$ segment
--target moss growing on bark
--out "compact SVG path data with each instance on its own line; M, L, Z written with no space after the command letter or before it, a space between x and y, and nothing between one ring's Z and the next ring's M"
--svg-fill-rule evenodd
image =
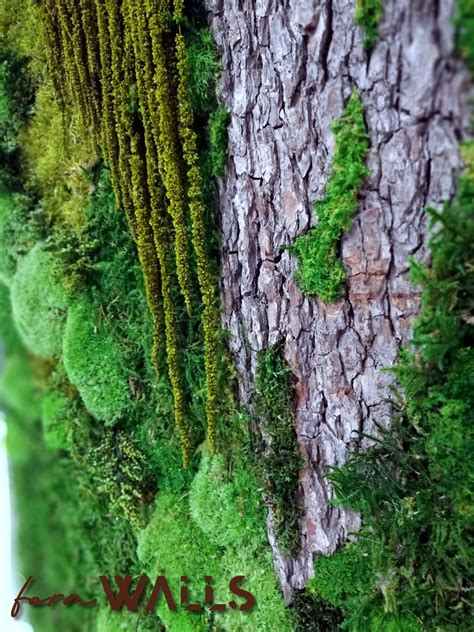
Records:
M346 627L355 632L384 629L400 632L426 630L468 630L472 621L472 509L474 477L471 455L474 443L472 418L474 386L474 183L471 144L466 151L467 169L459 181L457 198L440 212L430 211L437 229L430 243L433 257L431 267L412 262L413 281L423 287L421 313L415 325L413 342L417 353L404 352L395 370L404 393L398 403L398 410L390 429L373 439L373 445L366 452L353 455L346 465L330 474L337 496L337 503L362 514L364 525L356 540L331 557L318 559L313 587L317 594L343 610Z
M262 351L259 355L255 383L255 412L262 438L262 443L258 450L258 468L272 507L278 544L284 553L293 554L299 549L299 528L300 506L298 496L298 475L302 462L297 443L295 426L293 392L290 373L279 346Z
M331 174L327 185L324 200L314 203L318 221L316 226L297 238L291 247L291 251L298 259L298 270L296 276L297 283L304 293L317 295L325 302L334 302L341 295L341 284L345 281L347 274L339 255L340 241L343 235L352 225L352 217L357 209L357 194L368 172L365 163L368 146L368 139L363 114L363 107L358 93L354 90L341 117L333 126L335 137L335 149Z
M355 21L364 30L364 39L363 43L365 48L369 49L375 44L379 36L378 31L379 23L382 17L383 11L383 7L382 0L357 0L354 17Z

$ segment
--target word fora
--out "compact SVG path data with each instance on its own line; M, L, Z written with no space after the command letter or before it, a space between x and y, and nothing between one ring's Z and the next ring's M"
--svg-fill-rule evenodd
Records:
M244 600L240 605L233 598L227 603L214 603L213 577L205 576L204 602L190 603L189 588L189 578L182 575L180 591L180 605L185 609L192 612L201 612L206 608L214 612L222 612L227 609L227 605L232 609L237 609L244 612L252 609L256 603L255 597L248 591L240 587L245 580L245 576L237 576L232 578L229 583L229 590L235 596ZM135 612L141 603L148 580L148 576L142 575L138 581L135 589L131 592L132 576L115 576L118 592L114 593L109 580L106 576L100 576L99 579L110 607L114 611L121 611L124 605L129 611ZM75 594L71 594L67 597L62 593L56 593L42 599L36 596L30 597L24 594L34 578L30 575L12 604L11 615L14 619L20 612L21 602L26 602L32 607L43 606L53 607L61 602L66 606L76 604L83 607L91 607L97 604L97 598L87 601ZM177 611L177 604L174 598L168 581L165 576L158 576L146 606L147 612L153 612L160 596L163 596L170 611Z

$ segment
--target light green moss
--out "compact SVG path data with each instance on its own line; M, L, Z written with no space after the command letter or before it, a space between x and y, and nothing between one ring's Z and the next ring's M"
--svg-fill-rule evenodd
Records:
M25 344L34 354L44 358L60 356L62 349L62 341L67 311L66 295L62 280L55 272L55 262L53 256L45 250L45 244L40 242L19 262L17 271L11 282L11 299L13 316L19 332Z
M66 421L66 417L68 413L69 403L67 399L59 393L53 391L46 394L43 398L41 404L41 415L43 426L43 434L46 445L53 450L60 449L68 449L68 435Z
M82 300L70 308L65 330L63 352L64 363L69 380L76 386L87 409L96 419L110 423L117 421L125 412L131 402L126 363L123 353L116 340L112 337L107 322L101 322L99 308L88 300Z

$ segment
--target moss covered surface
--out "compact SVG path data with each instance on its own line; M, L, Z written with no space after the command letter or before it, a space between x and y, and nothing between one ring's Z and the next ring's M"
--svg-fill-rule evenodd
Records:
M218 108L215 86L220 66L212 40L198 13L162 2L32 2L0 3L5 52L21 61L23 87L19 92L4 81L8 112L19 111L16 125L6 129L20 159L13 173L3 171L0 201L0 333L8 355L0 383L0 402L8 417L8 436L19 524L17 535L20 572L41 578L41 590L62 590L100 596L99 575L149 574L151 582L164 572L173 581L186 571L196 579L211 572L216 578L216 591L227 596L229 578L245 573L247 589L256 593L258 605L252 613L170 613L160 605L156 614L112 612L102 603L96 610L34 609L29 613L37 631L146 629L293 630L295 617L284 605L267 542L260 476L251 453L248 416L236 407L233 394L233 372L226 357L218 320L216 240L212 215L213 173L224 167L227 117Z
M318 222L316 226L297 238L291 247L291 252L297 257L298 265L296 276L297 283L304 293L318 295L324 302L332 302L341 296L341 285L346 278L347 274L339 255L340 240L344 233L350 228L353 215L357 208L357 195L367 173L365 160L368 149L368 138L363 115L363 106L358 94L354 90L341 117L333 126L335 137L335 149L331 173L323 201L315 203Z
M473 448L474 330L472 319L474 308L474 232L472 150L471 145L466 150L467 171L459 180L457 199L440 212L430 211L436 231L431 241L433 260L429 268L412 261L413 282L423 287L421 312L416 323L413 341L416 353L405 351L396 370L403 393L398 402L398 413L388 431L382 432L368 451L353 456L343 468L330 474L337 496L337 503L362 513L364 525L357 539L329 558L320 558L316 565L316 576L311 589L315 595L342 609L345 615L345 626L354 631L387 629L395 631L444 630L449 631L469 629L472 618L472 519L474 468L469 456Z

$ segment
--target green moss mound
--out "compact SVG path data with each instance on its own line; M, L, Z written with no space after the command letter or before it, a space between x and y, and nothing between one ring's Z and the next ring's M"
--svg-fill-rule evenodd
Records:
M205 534L218 545L229 546L241 542L250 550L265 546L266 533L264 529L263 510L260 490L255 485L255 475L240 462L235 463L231 474L222 455L211 456L205 453L201 461L200 466L191 486L189 499L192 516Z
M64 337L63 358L68 378L78 390L87 409L96 419L109 423L114 423L123 415L131 403L131 398L126 363L123 352L115 338L111 335L108 323L100 321L99 308L93 303L83 299L71 307L67 320Z
M179 607L177 612L170 612L164 601L157 606L157 612L169 632L206 631L214 627L231 632L272 632L276 630L287 632L293 631L292 613L284 608L283 599L273 569L271 553L261 546L257 549L247 548L247 541L256 537L254 533L239 529L237 523L241 518L229 509L223 509L222 522L219 526L212 505L208 525L204 513L198 513L199 527L195 522L186 501L168 492L162 492L158 495L154 515L146 528L139 536L138 556L150 579L155 582L157 575L165 575L169 580L175 599L179 599L180 576L184 574L190 578L190 587L195 586L195 592L190 594L193 600L203 603L204 595L203 579L207 574L214 578L214 596L217 603L228 603L233 596L228 586L231 577L245 575L243 587L254 595L257 602L255 608L248 612L242 612L228 608L226 612L214 614L209 612L199 613L188 612ZM218 468L218 461L205 461L202 472ZM224 489L214 490L219 498L225 497L227 491L224 484ZM211 533L214 526L217 532ZM225 542L225 546L217 545Z
M55 262L53 256L45 250L45 243L38 243L32 249L19 263L17 271L11 283L11 296L13 316L19 332L24 343L34 354L44 358L60 356L62 349L62 340L67 312L66 294L61 279L55 274Z

